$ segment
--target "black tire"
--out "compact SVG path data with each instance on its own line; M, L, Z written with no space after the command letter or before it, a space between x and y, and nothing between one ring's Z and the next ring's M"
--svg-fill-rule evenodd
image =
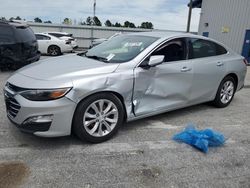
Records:
M53 46L49 46L47 52L48 50L48 54L52 56L56 56L61 55L61 51L60 47L59 47L55 45L51 45Z
M124 109L122 103L118 97L111 93L98 93L87 98L80 102L75 112L73 120L73 131L81 140L93 143L98 143L103 142L109 139L116 134L119 128L123 123L124 119ZM117 122L111 132L104 136L94 136L89 133L88 132L83 124L84 115L85 113L88 109L90 105L99 100L108 100L112 102L116 107L118 111L118 118ZM100 127L103 127L102 123Z
M234 79L235 78L230 77L232 76L228 76L224 78L220 84L220 85L217 91L216 96L213 102L211 103L215 106L219 108L224 108L228 106L231 102L233 100L236 89L237 85L236 87L236 83ZM231 99L227 102L225 104L225 102L223 103L221 98L221 94L223 87L226 82L228 82L228 81L232 82L234 87L233 92Z

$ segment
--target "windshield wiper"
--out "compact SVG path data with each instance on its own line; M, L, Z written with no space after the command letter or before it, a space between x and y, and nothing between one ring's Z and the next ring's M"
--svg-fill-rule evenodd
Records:
M107 63L109 62L107 58L103 57L95 56L96 55L89 56L85 54L86 57L89 58L94 59Z

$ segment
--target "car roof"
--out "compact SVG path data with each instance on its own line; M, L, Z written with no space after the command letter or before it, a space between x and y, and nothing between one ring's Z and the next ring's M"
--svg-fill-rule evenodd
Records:
M35 33L35 35L42 35L50 37L56 38L58 37L54 37L54 36L47 33Z
M127 34L130 35L145 36L161 38L165 38L180 37L189 37L200 38L207 39L209 38L205 37L189 33L183 32L179 32L163 31L151 31L147 32L139 32Z
M47 32L45 33L49 33L58 34L69 35L69 33L63 32L59 32L49 31L51 32Z
M17 22L13 21L2 21L1 19L0 24L3 25L8 25L16 27L28 27L28 25L24 23Z

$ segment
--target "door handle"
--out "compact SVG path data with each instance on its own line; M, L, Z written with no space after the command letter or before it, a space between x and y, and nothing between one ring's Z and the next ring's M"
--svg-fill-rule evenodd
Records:
M224 65L225 64L221 62L217 62L217 66L219 66L219 67Z
M192 69L187 67L183 67L181 70L181 72L187 72L192 70Z

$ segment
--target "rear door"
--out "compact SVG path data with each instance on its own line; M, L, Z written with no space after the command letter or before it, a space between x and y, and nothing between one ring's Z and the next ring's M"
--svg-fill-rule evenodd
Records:
M197 38L189 38L189 58L192 62L193 72L194 76L190 99L190 103L198 103L213 100L219 85L225 74L225 58L224 54L228 53L226 49L218 44L211 41Z
M36 34L36 38L38 43L39 49L40 52L44 54L47 54L48 46L49 48L51 38L45 35L40 34Z
M134 72L135 80L133 102L135 106L134 111L137 116L164 111L187 105L190 95L190 91L192 84L193 74L192 65L187 59L187 55L186 40L184 37L179 39L174 39L165 43L152 53L140 66L135 68ZM163 63L155 67L146 68L145 66L152 55L164 55L165 59Z

